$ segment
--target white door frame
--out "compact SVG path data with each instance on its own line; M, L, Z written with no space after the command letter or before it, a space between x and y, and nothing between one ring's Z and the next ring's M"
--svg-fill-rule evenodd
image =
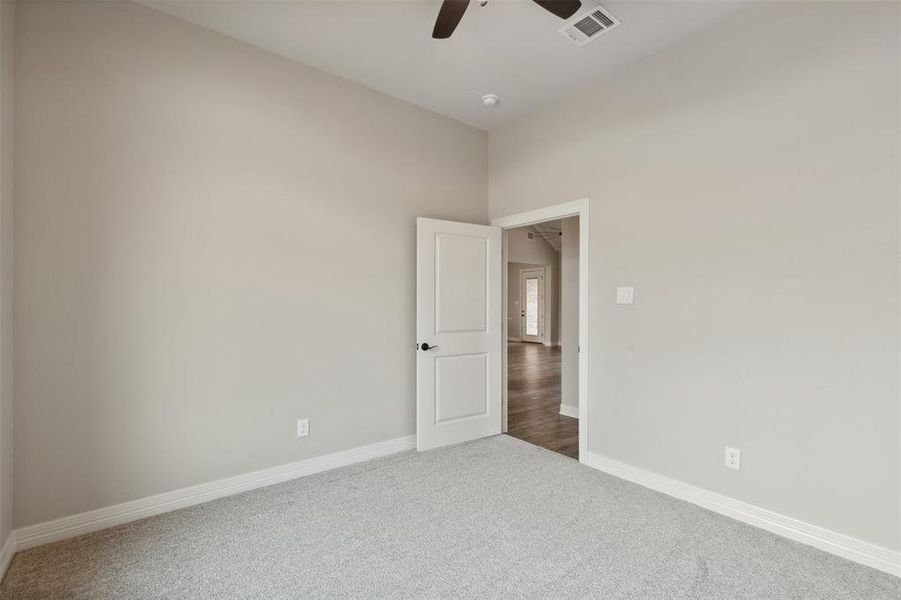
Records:
M549 312L546 304L547 289L546 285L548 276L546 266L535 266L537 267L524 268L519 270L519 297L520 311L521 315L520 320L520 340L540 343L544 345L548 345L550 340L547 334L547 317ZM538 334L535 336L536 340L526 340L525 326L526 316L524 313L525 309L525 281L527 278L526 273L539 273L539 303Z
M579 377L578 386L579 408L579 462L586 463L588 458L589 436L589 325L588 321L589 309L589 209L590 201L588 197L579 200L507 216L492 219L492 225L505 230L568 217L578 216L580 237L579 242ZM503 432L507 431L507 343L502 348L502 390ZM502 318L503 340L507 340L507 306L506 295L508 287L508 269L504 268L502 272L504 296L502 300L504 313ZM506 266L508 253L507 240L505 235L503 247L503 261Z

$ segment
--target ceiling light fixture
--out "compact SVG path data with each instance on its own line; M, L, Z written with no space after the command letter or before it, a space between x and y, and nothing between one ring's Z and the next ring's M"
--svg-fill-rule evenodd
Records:
M493 108L498 104L499 100L497 95L493 94L487 94L481 97L481 101L484 106L488 108Z

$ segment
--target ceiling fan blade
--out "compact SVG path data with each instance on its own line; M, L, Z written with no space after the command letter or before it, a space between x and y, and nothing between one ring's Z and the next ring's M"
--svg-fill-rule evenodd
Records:
M532 0L538 5L562 19L567 19L573 16L581 7L581 0Z
M432 36L435 39L446 39L450 37L458 25L471 0L444 0L436 20Z

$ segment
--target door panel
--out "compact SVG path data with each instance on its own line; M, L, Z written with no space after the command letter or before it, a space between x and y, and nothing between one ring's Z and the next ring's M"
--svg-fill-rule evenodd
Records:
M437 356L435 362L435 378L436 382L435 401L435 421L437 425L455 420L482 416L488 413L489 392L488 387L488 353L477 353L473 354L450 356Z
M420 218L417 226L417 448L423 450L499 434L501 429L502 273L502 237L500 228Z
M485 332L487 324L487 241L484 237L452 235L438 233L435 238L436 298L436 333L469 332Z

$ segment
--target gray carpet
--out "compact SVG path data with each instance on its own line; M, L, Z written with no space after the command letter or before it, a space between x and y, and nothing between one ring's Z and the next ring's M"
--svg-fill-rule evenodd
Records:
M594 470L571 460L504 435L424 454L409 452L296 480L19 553L0 587L0 599L57 598L143 599L150 598L502 598L510 597L636 599L703 599L901 598L901 580L751 527Z

